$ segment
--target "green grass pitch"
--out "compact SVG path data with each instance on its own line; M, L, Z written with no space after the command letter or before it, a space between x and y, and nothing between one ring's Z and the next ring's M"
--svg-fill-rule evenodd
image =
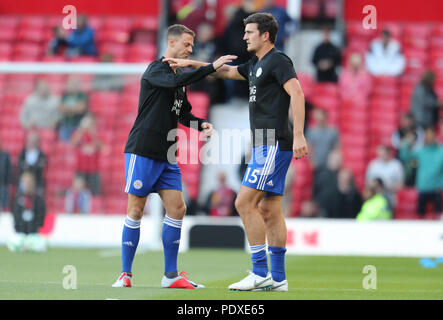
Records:
M300 256L288 255L286 259L287 276L290 288L289 292L237 292L227 290L228 285L246 276L246 270L251 268L248 254L241 250L194 250L179 255L179 269L189 272L191 279L206 285L206 289L198 290L162 289L160 285L163 267L163 252L142 251L136 255L133 270L133 288L112 288L111 284L115 281L120 271L120 250L76 249L51 248L47 253L11 253L4 247L0 247L0 299L108 299L203 300L254 300L273 299L277 300L360 299L443 299L443 263L432 269L426 269L420 266L418 258L343 257L325 256ZM363 269L366 264L376 266L377 276L377 289L363 289L362 283L365 276ZM63 274L63 268L67 265L75 266L77 279L77 289L63 289L63 280L68 274Z

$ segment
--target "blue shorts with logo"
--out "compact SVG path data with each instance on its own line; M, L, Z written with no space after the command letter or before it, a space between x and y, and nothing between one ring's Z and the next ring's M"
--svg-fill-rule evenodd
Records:
M242 183L244 185L259 190L267 191L266 196L279 195L283 195L286 175L293 156L293 151L281 151L278 146L278 141L275 146L268 146L266 145L253 148L252 156L245 173Z
M167 161L159 160L141 156L129 153L125 153L125 171L126 183L125 192L141 197L146 197L151 193L163 189L170 189L182 191L182 185L181 172L179 166L176 164L172 164Z

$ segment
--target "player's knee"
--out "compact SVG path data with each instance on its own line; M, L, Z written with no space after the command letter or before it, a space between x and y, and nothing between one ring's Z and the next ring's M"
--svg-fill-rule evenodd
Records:
M133 207L129 209L127 213L128 217L134 220L140 220L142 218L143 214L144 208Z
M245 199L241 197L237 197L235 201L235 207L237 211L240 215L247 213L249 209L250 203Z
M169 208L169 210L167 210L168 216L169 216L174 219L182 219L186 213L187 208L185 203L183 202L181 203L179 203Z
M265 222L266 223L270 221L272 217L272 210L265 204L262 203L264 202L260 202L258 205L258 207L259 211Z

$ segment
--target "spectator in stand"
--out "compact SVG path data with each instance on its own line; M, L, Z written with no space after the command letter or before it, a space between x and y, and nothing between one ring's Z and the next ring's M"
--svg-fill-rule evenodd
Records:
M296 22L288 15L287 10L279 5L275 4L275 0L263 0L263 9L260 11L269 13L273 15L277 21L278 25L278 31L276 39L275 46L279 51L284 51L285 45L286 40L296 31L297 27Z
M40 138L37 132L33 131L30 131L27 136L26 140L26 144L19 156L18 163L18 172L20 177L24 172L29 172L33 174L35 178L35 188L38 193L42 195L44 194L44 190L45 184L44 174L47 163L47 158L45 154L40 147Z
M336 193L330 198L331 204L328 213L328 218L344 218L355 219L357 215L360 211L362 206L362 198L357 188L356 187L352 172L347 169L341 169L338 173L337 186Z
M207 21L206 15L205 0L191 0L188 4L182 7L177 13L177 22L186 26L192 30L197 30L198 26Z
M84 15L79 15L77 19L77 28L70 33L68 35L62 27L56 27L53 29L54 37L50 42L48 50L50 54L57 54L60 52L60 48L66 47L65 54L69 57L73 57L81 55L86 55L97 56L97 49L95 43L95 38L94 31L87 23L87 17Z
M413 138L414 144L413 142L412 149L415 150L420 149L424 144L425 137L424 134L424 130L420 127L416 127L413 115L410 113L406 113L401 116L399 129L392 134L391 141L392 145L397 151L400 150L402 146ZM407 136L412 135L412 138Z
M327 163L328 157L331 151L339 147L339 137L337 129L329 126L327 121L327 111L320 109L314 109L314 118L315 124L309 128L308 128L306 136L311 152L313 161L313 165L315 170L321 167L326 167Z
M223 172L219 172L218 177L218 181L219 185L216 190L210 193L207 200L206 209L209 213L210 216L229 216L238 215L235 209L235 204L236 193L227 185L226 180L226 174Z
M12 167L9 153L2 149L2 142L0 138L0 211L9 209L9 192L10 186L12 182Z
M67 47L67 43L66 39L67 35L65 29L60 26L55 26L52 28L53 34L53 39L50 40L48 48L48 54L51 55L58 55L64 53Z
M375 76L398 76L403 73L405 66L405 58L401 52L401 46L397 40L392 39L389 30L383 30L380 38L373 40L370 44L369 50L366 55L366 65L369 73Z
M436 141L436 133L434 127L428 127L425 131L425 145L420 149L415 151L412 149L413 141L411 136L410 140L400 149L400 158L404 161L409 161L415 158L418 162L416 181L415 185L419 193L418 202L418 213L422 218L426 212L426 207L429 202L434 203L434 212L440 214L442 211L442 198L443 174L443 147Z
M404 171L401 161L393 157L393 151L391 147L384 145L380 145L377 149L377 157L370 162L366 172L366 183L369 184L373 183L377 179L381 179L385 190L387 199L392 207L395 205L395 193L404 186Z
M24 245L20 247L16 247L18 250L29 249L33 251L46 251L47 247L46 242L38 233L41 227L43 226L46 213L46 207L44 197L37 192L36 188L35 175L31 172L23 172L20 178L19 184L12 211L14 219L14 225L16 233L17 233L13 240L8 243L8 247L12 249L11 244L18 242L17 239Z
M65 201L65 211L70 214L81 213L83 214L90 213L92 194L86 186L86 181L82 175L75 175L71 188L67 190Z
M36 83L33 93L27 97L21 110L20 115L20 119L22 127L27 130L35 128L36 129L45 128L54 129L59 119L59 115L57 108L60 102L60 97L51 94L49 85L45 80L39 79Z
M412 149L417 150L423 147L424 143L424 132L422 128L416 126L412 114L406 113L401 116L400 125L399 129L393 133L391 138L391 142L394 148L398 151L409 141L413 141ZM407 162L402 161L404 169L405 175L405 186L411 187L415 185L415 181L417 164L415 158Z
M66 36L65 40L67 44L67 48L66 53L68 57L73 57L81 55L88 55L95 56L97 55L97 51L95 43L95 38L94 31L87 23L87 19L85 15L79 15L77 19L77 28L73 30L70 34Z
M431 126L436 126L438 122L439 116L439 108L441 107L441 103L439 101L434 87L435 85L435 73L431 71L426 71L423 76L421 80L417 85L414 90L411 99L411 112L418 126L425 128Z
M95 196L101 193L101 181L99 171L99 163L100 151L102 144L98 137L95 118L92 114L87 114L81 121L78 129L74 133L71 140L72 144L76 150L77 163L76 166L76 174L84 177L88 187Z
M88 97L81 87L81 79L72 75L68 80L66 90L61 99L61 102L58 108L59 113L61 114L59 124L59 138L63 141L69 141L73 132L76 130L81 120L88 111Z
M255 12L255 5L254 0L242 0L241 6L234 12L232 17L226 27L220 43L221 47L219 51L223 54L230 54L235 55L238 57L234 62L235 65L243 64L251 58L251 54L247 50L247 48L243 39L245 25L243 21L251 14ZM226 96L227 100L234 98L247 99L249 87L247 81L243 81L225 80Z
M323 41L316 47L312 58L312 62L316 69L316 76L318 82L337 82L338 80L336 69L341 63L341 53L339 49L331 42L330 37L330 31L327 27L323 31Z
M389 202L384 195L385 191L383 181L378 178L369 183L366 187L363 193L364 202L361 208L361 210L357 215L356 220L359 221L386 220L392 219L392 210L389 204Z
M215 37L215 31L213 25L206 22L201 24L200 24L196 30L195 44L191 59L199 61L213 61L218 55L218 45L217 40ZM206 77L190 85L190 91L199 91L207 93L210 98L210 105L218 103L222 103L225 101L224 92L224 83L222 79L218 79L214 77Z
M326 166L322 166L318 167L314 173L314 177L312 193L313 199L328 215L332 209L332 203L331 199L337 194L337 175L342 165L342 160L341 151L338 149L334 149L329 153Z
M372 79L371 77L365 68L363 63L361 53L355 52L350 55L347 67L342 70L340 75L339 82L339 87L341 96L343 100L349 101L366 102L370 93L372 89Z

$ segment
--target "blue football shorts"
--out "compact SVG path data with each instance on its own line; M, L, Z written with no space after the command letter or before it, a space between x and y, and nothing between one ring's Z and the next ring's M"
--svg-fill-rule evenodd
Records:
M176 164L172 164L167 161L159 160L129 153L125 153L125 171L126 183L125 192L141 197L146 197L151 193L163 189L169 189L182 191L182 185L181 172L179 166Z
M266 145L253 148L253 152L241 184L256 189L266 191L265 196L279 195L283 195L286 175L293 156L293 151L281 151L278 146L278 144L269 146Z

